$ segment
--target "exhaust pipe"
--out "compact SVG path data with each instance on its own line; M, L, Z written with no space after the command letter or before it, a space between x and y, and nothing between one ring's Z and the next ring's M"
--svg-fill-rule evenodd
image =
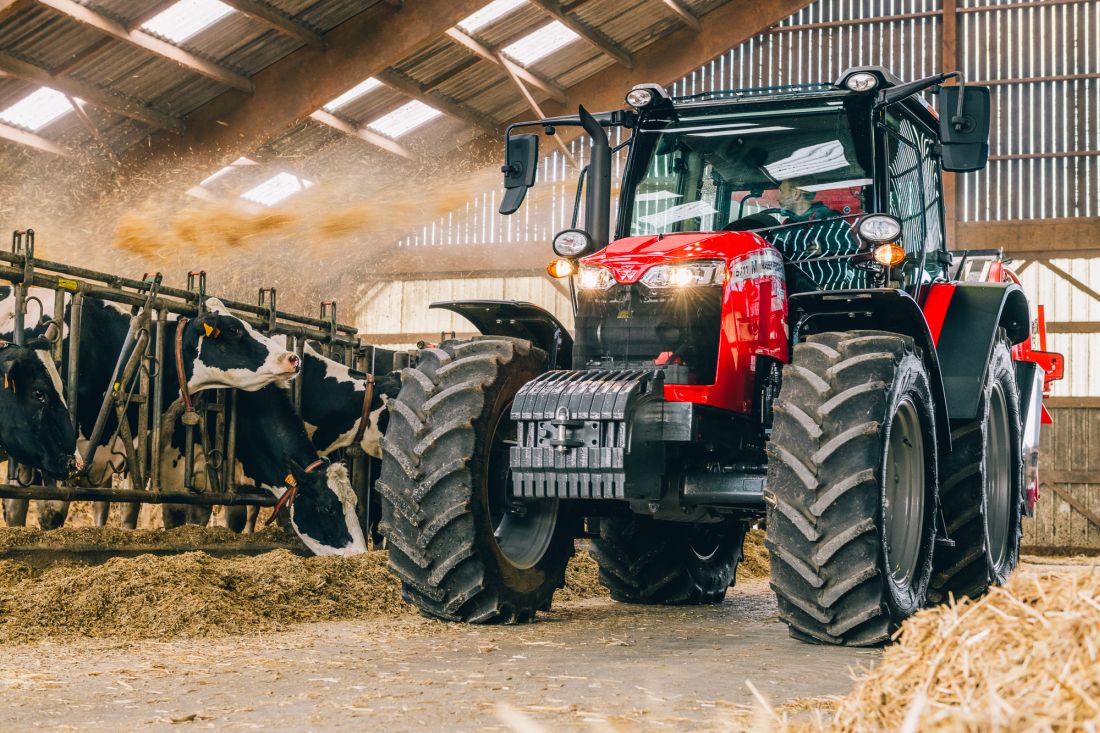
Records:
M585 209L585 228L592 240L594 249L598 250L608 246L610 239L611 153L608 137L603 127L584 107L579 106L579 115L583 128L592 140L591 156L588 167Z

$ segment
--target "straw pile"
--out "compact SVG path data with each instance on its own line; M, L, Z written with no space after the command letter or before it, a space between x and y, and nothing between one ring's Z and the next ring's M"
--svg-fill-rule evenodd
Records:
M761 710L745 714L761 728L802 733L829 731L833 733L976 731L1097 731L1100 718L1100 572L1084 571L1021 570L1002 588L993 588L983 599L923 610L904 624L897 642L886 650L880 663L857 682L855 690L836 704L835 714L813 721L790 721L784 710L775 709L766 726L759 726ZM820 709L827 710L835 703L822 699Z

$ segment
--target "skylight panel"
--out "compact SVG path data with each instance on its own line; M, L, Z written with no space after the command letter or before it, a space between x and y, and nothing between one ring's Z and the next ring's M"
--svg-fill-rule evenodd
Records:
M217 0L181 0L142 24L142 29L175 43L181 43L212 25L232 12L233 8Z
M16 126L36 132L56 120L73 111L72 105L64 94L47 87L41 87L19 101L0 111L0 120Z
M396 139L442 114L437 110L419 101L415 100L369 123L368 127L373 130L388 137Z
M381 86L381 82L371 76L365 80L332 100L323 106L323 109L329 112L335 112L340 108L363 96L377 87Z
M289 173L281 172L242 194L243 198L265 206L273 206L300 192L314 186L312 182Z
M577 34L559 21L553 22L521 38L503 49L503 53L522 65L527 66L545 57L566 46L578 38Z
M487 5L457 23L459 28L469 33L473 33L501 18L520 6L526 3L526 0L494 0Z
M199 186L206 186L212 183L233 171L246 166L258 165L256 162L246 157L240 157L229 165L224 167L201 181Z

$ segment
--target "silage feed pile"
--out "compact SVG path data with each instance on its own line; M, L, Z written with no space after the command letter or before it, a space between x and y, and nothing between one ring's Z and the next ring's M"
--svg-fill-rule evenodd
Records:
M766 532L761 529L750 529L746 534L743 546L743 559L737 570L737 580L766 578L770 576L769 556L764 544Z
M788 722L777 716L770 719L771 729L802 733L876 733L886 731L931 733L963 731L1100 731L1100 569L1076 571L1020 570L1004 588L994 588L982 599L924 610L905 623L895 644L886 649L880 663L856 682L853 692L838 701L834 714L820 714L821 720ZM762 715L759 709L752 717L759 729ZM829 701L822 701L822 708L831 708Z
M169 556L142 555L130 558L115 558L96 566L60 564L38 572L17 561L0 559L0 642L17 643L49 638L91 637L117 639L160 639L265 633L296 623L325 621L396 618L416 613L402 601L399 583L387 568L387 552L372 552L352 557L302 557L282 549L251 557L215 558L199 551ZM584 552L570 562L565 587L556 598L564 602L607 595L596 579L595 562Z
M375 552L353 557L301 557L282 549L252 557L215 558L199 551L166 557L147 555L131 558L116 558L97 566L56 566L34 574L12 560L0 563L0 640L18 642L50 637L82 636L124 639L190 637L258 633L280 629L290 623L396 616L411 611L401 600L398 583L386 568L386 553Z
M12 548L32 546L63 549L76 546L119 547L187 547L209 545L256 544L281 544L301 546L300 542L294 534L277 526L270 526L251 534L241 534L224 527L186 525L169 530L155 529L128 530L115 527L65 527L47 531L32 527L16 527L0 528L0 555Z

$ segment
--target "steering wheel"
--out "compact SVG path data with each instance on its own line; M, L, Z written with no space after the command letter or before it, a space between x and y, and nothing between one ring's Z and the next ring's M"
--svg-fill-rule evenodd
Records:
M781 223L774 217L778 215L787 217L791 216L791 212L781 208L775 207L759 211L729 223L723 229L723 231L749 231L767 226L773 226ZM772 216L775 224L769 224L758 221L758 217L764 216ZM753 226L746 227L745 224L752 224Z

